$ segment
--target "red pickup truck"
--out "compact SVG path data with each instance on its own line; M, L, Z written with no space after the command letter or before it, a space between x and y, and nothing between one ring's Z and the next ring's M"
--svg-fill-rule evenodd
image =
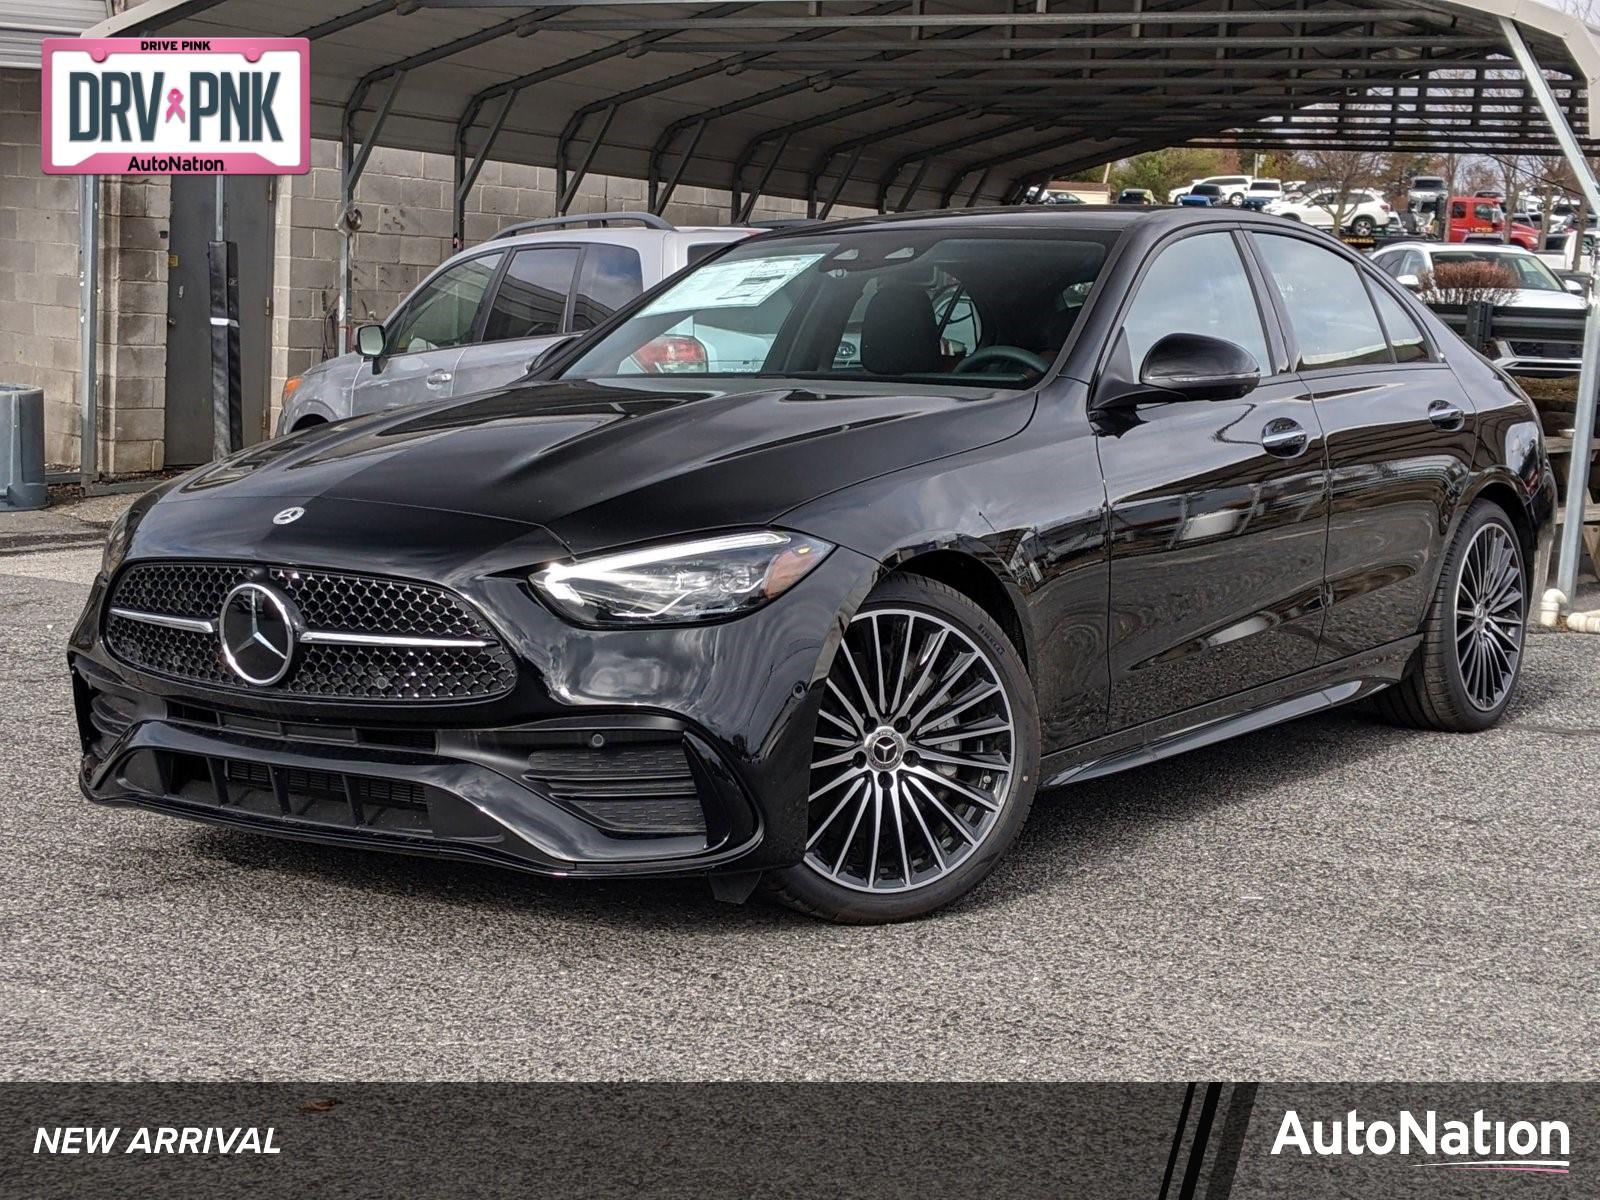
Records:
M1466 196L1455 196L1448 200L1445 241L1458 243L1474 240L1502 240L1506 216L1499 201L1487 198ZM1532 224L1513 220L1509 242L1530 251L1538 249L1539 231Z

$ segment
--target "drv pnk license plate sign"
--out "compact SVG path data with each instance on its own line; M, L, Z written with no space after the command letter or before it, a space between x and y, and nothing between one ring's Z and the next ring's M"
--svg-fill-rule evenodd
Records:
M116 38L108 39L47 39L42 44L42 170L54 174L303 174L309 169L310 129L309 41L303 38Z

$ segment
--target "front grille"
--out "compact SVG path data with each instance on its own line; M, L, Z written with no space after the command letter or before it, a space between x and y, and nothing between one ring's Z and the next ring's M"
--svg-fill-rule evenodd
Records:
M613 742L597 749L578 746L541 749L529 753L526 780L541 793L606 831L624 834L662 836L706 834L706 822L698 788L680 740L666 742Z
M148 563L129 566L115 583L107 608L146 615L214 622L230 590L251 578L275 587L295 603L308 628L323 633L484 643L480 645L370 645L319 642L300 645L288 675L269 689L249 688L225 665L215 633L154 623L110 611L104 626L109 650L129 665L166 677L240 691L265 691L299 697L414 702L480 700L505 694L515 682L515 665L486 622L465 602L445 589L419 583L343 573L220 563Z

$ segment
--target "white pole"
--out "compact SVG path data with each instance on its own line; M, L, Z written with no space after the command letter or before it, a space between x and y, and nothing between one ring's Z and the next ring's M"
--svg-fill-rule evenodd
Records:
M1590 287L1573 434L1573 451L1569 468L1556 585L1570 602L1576 589L1584 511L1588 495L1590 448L1594 436L1597 390L1600 374L1600 288ZM1501 18L1501 27L1526 80L1558 142L1591 211L1600 212L1600 188L1587 159L1547 83L1541 69L1511 18Z

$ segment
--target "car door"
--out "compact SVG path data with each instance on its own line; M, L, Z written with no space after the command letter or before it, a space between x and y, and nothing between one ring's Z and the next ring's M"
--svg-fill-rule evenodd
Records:
M450 264L428 280L406 300L385 325L385 354L381 359L362 362L352 383L352 412L358 414L450 396L456 367L465 346L474 336L483 301L498 270L503 252L494 251Z
M464 395L489 390L512 382L524 375L533 359L568 330L574 280L580 253L580 246L543 244L514 249L498 280L478 336L462 355L455 370L454 395Z
M1327 575L1330 600L1319 659L1335 660L1406 637L1418 631L1429 599L1453 504L1467 478L1475 443L1469 398L1408 309L1411 301L1350 255L1314 240L1289 234L1255 233L1250 236L1280 306L1288 342L1327 439L1330 479Z
M1261 383L1243 399L1154 403L1096 416L1098 447L1107 494L1110 528L1110 730L1116 731L1270 683L1314 666L1320 629L1327 509L1323 438L1305 388L1288 366L1271 307L1258 300L1263 285L1233 232L1209 230L1163 243L1142 273L1122 318L1113 352L1131 377L1155 341L1181 331L1223 338L1246 348L1262 366Z

